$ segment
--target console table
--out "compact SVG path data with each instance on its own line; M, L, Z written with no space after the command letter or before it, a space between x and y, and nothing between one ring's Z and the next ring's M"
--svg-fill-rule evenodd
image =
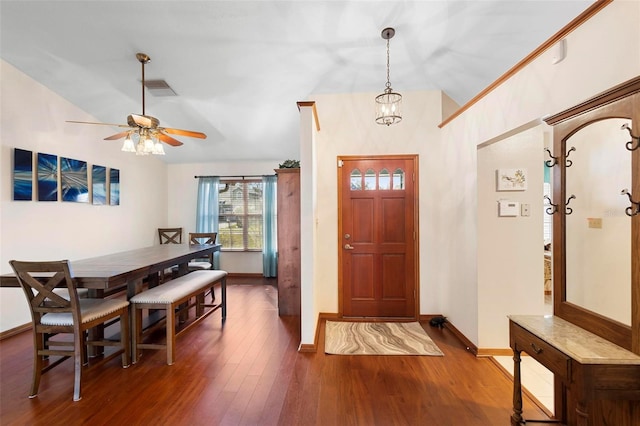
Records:
M522 401L520 368L521 352L528 354L554 373L557 390L567 391L560 400L567 404L566 411L562 409L556 415L560 421L581 426L606 424L625 425L639 425L640 419L640 355L635 354L556 316L536 316L514 315L509 317L510 346L514 354L514 373L513 412L510 424L514 426L526 423L522 417ZM594 401L635 401L624 406L624 410L595 408ZM559 400L556 394L556 409Z

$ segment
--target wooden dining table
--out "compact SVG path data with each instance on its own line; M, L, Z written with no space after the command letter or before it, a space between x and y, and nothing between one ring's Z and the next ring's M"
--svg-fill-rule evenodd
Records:
M192 259L208 257L212 253L221 250L221 244L204 244L200 245L188 244L165 244L120 252L86 259L70 261L71 272L78 287L90 289L90 297L100 297L126 287L128 299L138 292L144 279L148 279L152 283L156 280L159 272L167 268L178 267L178 276L188 273L188 264ZM14 274L5 274L0 277L0 287L20 287Z

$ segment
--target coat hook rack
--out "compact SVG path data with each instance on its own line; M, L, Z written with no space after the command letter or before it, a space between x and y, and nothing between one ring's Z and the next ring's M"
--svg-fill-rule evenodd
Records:
M544 197L548 202L549 207L545 210L548 215L552 215L556 213L558 211L557 204L553 204L552 201L549 196L545 195Z
M621 130L627 129L632 139L628 142L626 144L626 149L630 151L633 151L639 148L640 148L640 136L634 136L632 132L632 128L627 124L629 123L626 123L621 126ZM635 147L633 146L634 142L634 140L638 142L636 146Z
M573 210L572 208L568 207L568 206L572 199L576 199L576 196L572 194L568 199L566 203L565 204L565 215L569 215L572 214Z
M545 165L550 168L557 164L558 164L558 157L552 155L551 151L547 148L544 148L544 149L548 154L551 159L546 161L545 160Z
M640 201L634 201L630 192L626 188L622 190L620 195L627 195L631 204L631 206L627 207L625 210L625 214L631 217L640 214Z
M568 151L565 157L566 161L566 167L571 167L572 163L572 161L568 159L569 156L572 151L576 151L576 149L573 145Z

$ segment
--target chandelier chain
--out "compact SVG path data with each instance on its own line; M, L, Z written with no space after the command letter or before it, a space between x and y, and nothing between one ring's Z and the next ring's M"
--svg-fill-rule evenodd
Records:
M389 46L390 44L389 39L387 39L387 71L387 76L386 89L391 92L390 73L390 50Z

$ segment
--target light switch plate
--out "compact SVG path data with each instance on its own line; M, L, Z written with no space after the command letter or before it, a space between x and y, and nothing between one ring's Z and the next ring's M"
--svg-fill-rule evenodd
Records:
M521 213L520 211L521 216L526 217L530 216L530 205L528 204L521 204Z

